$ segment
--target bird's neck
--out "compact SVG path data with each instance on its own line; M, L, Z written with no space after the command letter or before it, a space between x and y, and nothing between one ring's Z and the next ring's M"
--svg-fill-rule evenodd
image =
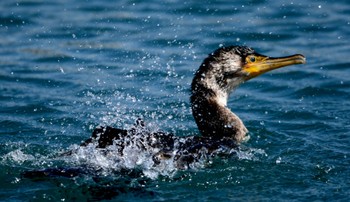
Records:
M215 138L229 138L233 139L238 142L241 142L245 137L247 130L240 118L236 115L226 106L229 94L225 92L220 91L211 89L206 86L199 83L195 83L192 85L192 89L191 102L192 112L198 127L202 135L206 137Z

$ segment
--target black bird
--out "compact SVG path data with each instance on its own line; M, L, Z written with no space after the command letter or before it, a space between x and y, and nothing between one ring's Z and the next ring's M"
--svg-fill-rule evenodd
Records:
M174 166L178 169L185 169L189 168L191 164L209 156L218 155L225 155L225 151L229 151L239 149L238 145L247 138L247 130L240 118L231 111L227 106L227 101L231 92L241 84L268 71L289 65L300 64L304 64L306 61L304 56L299 54L285 57L273 58L256 53L252 48L241 46L221 47L210 54L202 63L194 76L191 87L191 105L194 118L201 134L200 136L179 137L161 131L155 132L148 131L142 120L137 120L135 126L127 130L110 127L99 127L94 130L92 136L81 144L81 148L89 146L95 147L107 155L119 155L119 157L127 157L130 149L142 153L147 153L155 167L165 161L169 160L174 162ZM29 171L22 173L22 176L30 178L55 177L59 176L64 177L73 177L83 174L94 174L96 171L84 168L58 168ZM74 151L69 151L63 155L68 155L74 153ZM116 149L108 150L111 145Z
M304 56L300 54L276 58L265 56L258 53L253 49L245 46L231 46L220 48L210 54L202 63L194 76L191 87L191 98L190 98L193 115L202 136L177 137L161 131L155 132L151 132L145 129L144 124L142 120L138 120L133 128L127 130L108 127L100 127L95 129L90 139L86 140L81 146L86 146L94 142L97 148L104 148L114 144L118 149L118 155L124 156L123 149L130 144L136 145L138 149L152 151L154 163L156 164L165 159L174 158L175 164L179 168L186 168L191 163L195 161L203 155L212 155L220 148L237 148L238 145L247 138L247 129L240 118L231 111L227 106L227 101L231 92L241 84L253 78L271 70L290 65L299 64L303 64L307 61Z

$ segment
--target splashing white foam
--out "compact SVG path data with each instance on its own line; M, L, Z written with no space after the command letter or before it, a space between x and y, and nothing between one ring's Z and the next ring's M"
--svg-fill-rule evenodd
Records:
M178 171L190 169L195 170L202 169L208 165L215 156L234 156L238 158L238 160L259 160L260 157L267 155L264 150L259 149L235 147L236 148L230 148L226 146L220 147L213 152L209 152L205 146L201 147L194 153L190 153L190 157L196 159L188 161L188 165L186 159L189 152L180 147L179 145L184 144L187 139L185 138L174 138L174 148L165 152L161 148L153 146L150 142L152 142L152 137L150 132L143 128L139 128L137 132L126 136L123 139L115 140L113 145L108 146L105 148L97 148L98 144L97 142L93 142L84 147L76 145L71 147L71 155L65 156L64 159L68 164L72 164L76 166L82 167L86 166L101 171L106 174L109 172L117 172L124 169L131 170L138 170L142 172L144 176L154 179L160 176L164 176L173 177Z
M29 154L25 154L24 152L19 149L17 149L8 153L3 156L2 161L9 161L14 162L20 164L21 164L26 161L31 161L35 160L35 157Z
M195 143L189 138L174 137L174 146L169 150L164 151L161 147L154 146L152 142L154 137L149 135L156 131L143 128L138 128L136 133L128 134L125 138L117 140L111 145L104 148L98 148L98 142L96 141L85 146L73 145L69 148L69 152L65 152L65 154L53 156L52 155L28 154L20 148L16 148L12 151L2 156L1 162L7 164L21 164L25 163L37 167L41 169L49 167L62 167L87 169L89 173L106 176L111 175L129 170L134 170L151 179L155 179L160 176L173 177L180 171L187 170L201 170L209 165L213 162L217 162L214 158L219 156L234 157L235 160L247 160L258 161L262 157L267 156L264 150L244 147L245 146L236 147L220 146L214 151L210 151L204 146L198 146L195 152L186 149L193 149L192 145L181 147L181 145L187 144L188 139L190 143ZM194 160L188 160L189 153Z

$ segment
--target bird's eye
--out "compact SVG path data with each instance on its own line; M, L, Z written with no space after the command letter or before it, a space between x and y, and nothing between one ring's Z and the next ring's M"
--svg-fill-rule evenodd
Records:
M253 56L250 56L249 58L250 62L255 62L256 60L257 59Z

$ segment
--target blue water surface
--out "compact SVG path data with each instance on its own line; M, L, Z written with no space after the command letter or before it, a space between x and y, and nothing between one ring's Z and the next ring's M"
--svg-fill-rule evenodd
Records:
M181 1L171 0L159 1L151 0L145 1L69 0L53 1L25 0L21 1L1 0L0 6L0 201L75 201L98 200L132 201L136 200L167 201L350 201L350 56L350 3L346 1L318 1L304 0L282 1ZM72 178L61 177L35 180L23 178L20 173L35 169L55 168L60 166L73 167L80 162L55 157L59 153L75 147L88 137L97 125L111 125L115 127L129 128L139 116L144 119L149 127L171 132L178 136L195 135L199 133L191 113L189 101L189 88L194 73L206 55L219 47L229 45L245 45L253 47L260 53L271 56L284 56L298 53L306 56L308 64L288 67L267 73L244 84L231 95L228 105L244 122L250 133L250 140L242 145L242 152L230 157L212 159L203 167L182 171L164 171L150 175L140 166L140 174L114 172L112 164L85 153L84 159L95 159L90 165L102 173L93 176L85 175ZM77 154L77 159L83 158Z

